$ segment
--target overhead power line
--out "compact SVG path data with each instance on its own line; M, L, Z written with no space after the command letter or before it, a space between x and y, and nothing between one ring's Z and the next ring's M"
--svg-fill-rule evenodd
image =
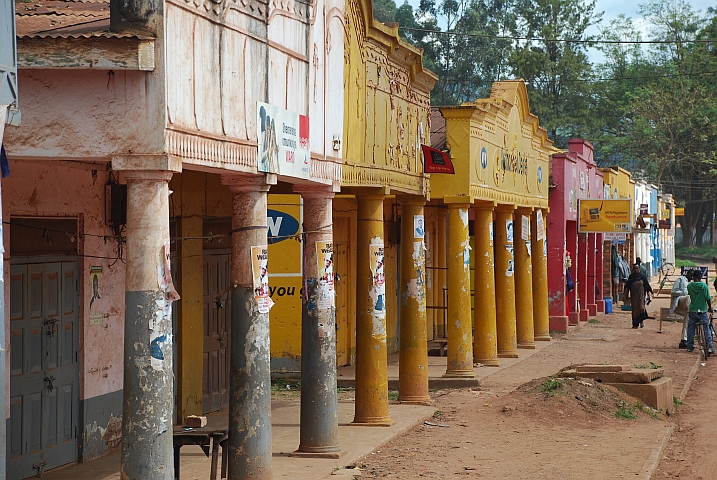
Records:
M716 43L717 39L669 40L598 40L576 39L560 39L556 38L552 39L547 38L498 35L491 35L467 32L447 31L410 27L399 26L399 29L434 34L492 39L505 40L518 40L539 41L547 43L570 43L593 44L666 44L689 43Z

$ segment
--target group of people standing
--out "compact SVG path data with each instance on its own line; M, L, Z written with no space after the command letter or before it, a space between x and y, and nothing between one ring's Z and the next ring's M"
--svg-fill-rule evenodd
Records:
M694 348L694 337L697 325L701 323L705 325L709 323L708 314L712 309L711 294L708 285L702 281L702 271L698 270L686 271L675 281L671 293L670 313L684 316L682 336L679 346L680 349L685 349L690 353ZM709 353L714 354L715 350L712 341L712 335L706 335ZM717 268L717 257L712 259ZM714 283L714 287L717 291L717 277Z

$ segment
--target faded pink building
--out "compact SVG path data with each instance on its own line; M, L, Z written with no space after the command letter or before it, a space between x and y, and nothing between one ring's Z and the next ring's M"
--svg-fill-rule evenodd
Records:
M599 292L600 282L595 280L602 278L602 234L578 234L578 199L603 198L603 175L596 166L593 155L593 147L588 141L575 139L569 141L568 152L553 155L551 165L551 187L549 199L550 213L548 217L548 286L550 327L551 331L567 332L568 325L575 325L580 321L587 321L589 316L604 311L604 302ZM570 257L570 275L576 287L568 293L566 269Z

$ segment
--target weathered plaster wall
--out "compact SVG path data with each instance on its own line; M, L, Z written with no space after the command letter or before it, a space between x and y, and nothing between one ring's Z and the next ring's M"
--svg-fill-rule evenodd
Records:
M71 167L67 164L23 161L11 161L11 176L3 180L3 219L9 222L10 216L63 216L80 218L81 235L78 239L80 251L79 266L81 272L80 281L79 379L81 411L81 427L86 433L88 428L107 430L110 417L121 417L121 394L123 379L123 359L125 262L117 258L118 248L111 229L105 225L105 185L108 180L108 172ZM102 276L100 283L101 298L94 301L90 307L91 293L89 272L91 266L102 266ZM83 438L83 450L98 456L109 448L102 435L88 444L87 438ZM115 399L115 403L101 402L107 418L94 418L93 409L86 411L86 406L97 403L93 399L107 395ZM10 226L5 225L5 245L9 247L9 239L12 234ZM8 319L9 303L6 303L6 315ZM12 256L12 252L5 252L5 258Z
M22 99L22 128L8 129L5 134L5 145L9 155L15 159L23 157L78 158L98 158L120 153L155 153L163 151L165 118L158 119L151 116L151 112L156 110L158 100L152 92L149 74L145 72L82 70L20 70L19 75L19 88Z

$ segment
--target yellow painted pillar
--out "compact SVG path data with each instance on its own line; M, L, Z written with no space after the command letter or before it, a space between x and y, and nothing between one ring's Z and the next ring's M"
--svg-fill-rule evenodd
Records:
M204 337L203 244L203 216L205 212L205 173L187 170L174 177L170 185L177 190L179 212L172 212L181 217L178 223L181 240L177 241L178 267L178 290L181 297L177 304L178 333L177 418L181 424L188 415L202 415L202 396Z
M507 358L518 358L516 331L516 322L514 274L515 269L513 253L514 243L513 205L501 205L496 208L495 237L495 266L496 298L497 340L498 357Z
M388 385L386 331L386 295L385 291L384 250L383 195L358 195L357 200L358 211L357 228L357 265L356 288L357 308L356 331L356 383L354 425L384 426L392 424L388 409Z
M499 366L497 353L496 310L495 279L494 272L493 222L493 204L475 206L475 250L474 255L475 263L474 286L474 353L475 361L487 366Z
M448 206L448 241L447 270L448 286L447 369L443 377L471 377L475 376L473 368L473 356L470 291L470 255L468 217L468 197L448 197L444 199Z
M533 308L534 330L535 341L550 341L549 324L548 288L547 265L547 243L545 227L545 219L546 211L539 209L534 213L531 221L533 242L532 257Z
M515 249L515 288L516 328L518 348L535 349L534 334L532 268L530 222L533 208L519 208L516 212L514 229L515 235L514 241Z
M400 199L401 209L401 235L400 262L401 266L400 291L401 304L400 317L399 389L399 399L402 403L419 404L430 403L428 384L428 362L426 316L425 229L424 206L425 201L421 198Z

